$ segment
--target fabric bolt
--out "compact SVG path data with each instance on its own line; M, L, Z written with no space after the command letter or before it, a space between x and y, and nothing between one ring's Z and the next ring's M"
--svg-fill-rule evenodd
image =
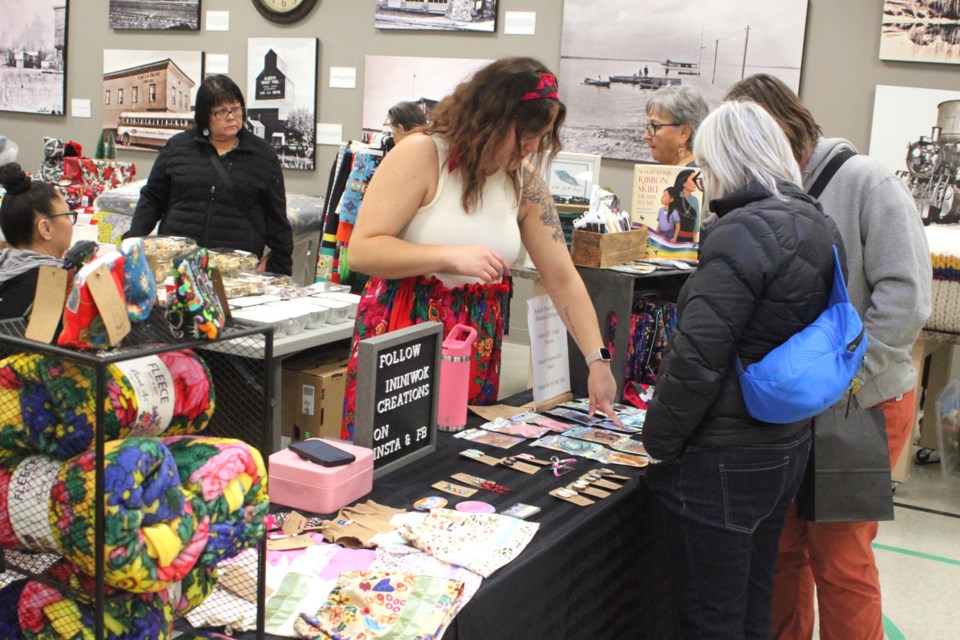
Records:
M26 578L13 581L3 587L0 591L0 638L5 638L9 639L18 638L20 634L20 626L18 616L18 609L20 597L27 583Z
M182 488L173 457L165 446L151 438L129 438L125 440L105 442L104 469L105 494L99 498L94 493L96 456L93 449L64 462L40 456L28 457L9 467L0 467L0 544L2 548L57 553L90 576L96 571L94 556L94 520L98 498L104 501L104 582L110 586L137 593L160 591L181 580L194 568L207 541L209 522L204 502Z
M175 461L180 480L184 489L199 497L205 504L210 523L208 541L199 561L204 566L213 566L222 559L235 556L245 549L260 543L265 535L264 517L269 507L267 488L267 475L261 455L258 450L238 440L189 436L172 436L161 441L169 450Z
M143 238L132 238L120 242L120 253L125 257L124 268L124 293L129 318L131 322L142 322L148 318L157 300L156 285L153 274L147 263Z
M62 330L57 339L57 345L81 349L104 349L109 347L107 331L87 282L95 270L104 265L108 268L111 279L122 300L124 291L124 270L125 258L118 252L110 252L105 255L95 259L82 267L75 276L64 309Z
M94 640L95 610L92 596L95 590L95 582L93 578L79 572L68 563L61 561L45 571L43 577L53 582L28 581L18 600L19 604L18 619L23 637L32 640L74 639ZM198 604L212 592L215 584L215 573L211 574L206 569L196 568L183 580L158 593L123 595L115 589L106 588L107 598L103 617L106 633L105 638L111 640L158 640L170 638L174 617L185 613ZM89 599L75 597L76 592L87 594Z
M468 514L448 509L433 509L418 526L405 526L400 533L410 544L443 561L466 568L486 578L520 554L539 529L539 524L496 514Z
M341 439L352 440L355 418L358 344L361 340L427 321L443 323L444 338L458 323L477 330L478 335L473 345L468 403L484 405L494 403L498 397L503 330L502 299L509 291L509 284L476 285L470 284L450 290L435 278L414 277L398 280L370 279L365 286L358 308L350 359L347 365L343 424L341 430Z
M408 574L366 571L343 574L327 601L314 615L303 614L294 627L301 636L308 639L369 640L380 638L404 638L410 640L425 640L440 637L454 615L457 600L461 597L463 583L453 580Z
M60 359L51 354L14 354L0 362L0 460L25 452L35 451L60 458L69 458L84 452L93 444L96 425L96 370L91 366ZM109 365L106 369L103 427L105 439L115 439L133 435L174 435L198 432L207 426L215 406L215 395L210 373L203 361L192 350L179 350Z
M772 636L781 640L799 640L812 638L814 619L814 588L816 584L817 607L820 617L820 636L825 640L841 640L854 637L866 640L883 640L883 631L879 575L871 545L878 532L878 522L811 522L798 518L794 503L787 514L780 540L775 574L772 610ZM912 432L914 421L915 392L911 391L898 399L894 398L876 406L884 412L892 470Z

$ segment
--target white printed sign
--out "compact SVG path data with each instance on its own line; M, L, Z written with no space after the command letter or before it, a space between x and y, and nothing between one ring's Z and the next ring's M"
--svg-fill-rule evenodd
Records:
M155 355L119 362L114 364L126 377L134 393L137 404L138 414L136 424L132 426L130 436L156 436L165 431L172 421L175 407L175 389L172 375L161 359Z
M533 366L533 399L536 404L570 391L570 383L568 349L566 330L549 296L545 295L528 299L528 326L530 335L531 355Z

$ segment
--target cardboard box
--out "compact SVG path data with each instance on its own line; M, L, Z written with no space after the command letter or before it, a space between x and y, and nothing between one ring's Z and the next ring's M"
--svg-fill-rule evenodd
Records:
M575 265L596 268L603 268L625 264L637 260L642 259L645 253L647 232L644 228L617 233L597 233L578 230L573 231L572 258Z
M346 360L328 356L285 363L282 373L281 408L281 435L298 441L312 436L340 439L340 433L346 376Z

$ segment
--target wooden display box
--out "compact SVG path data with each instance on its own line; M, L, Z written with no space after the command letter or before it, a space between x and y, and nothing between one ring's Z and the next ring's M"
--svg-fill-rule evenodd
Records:
M577 230L573 231L572 259L575 265L596 268L605 268L625 264L642 258L645 252L647 232L645 228L617 233L599 233Z

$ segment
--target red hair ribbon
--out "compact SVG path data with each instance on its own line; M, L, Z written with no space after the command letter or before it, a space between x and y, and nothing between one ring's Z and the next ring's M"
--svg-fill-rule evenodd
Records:
M559 99L557 77L549 72L541 72L540 77L540 81L536 88L522 95L520 101L527 101L543 99L551 99L555 100Z

